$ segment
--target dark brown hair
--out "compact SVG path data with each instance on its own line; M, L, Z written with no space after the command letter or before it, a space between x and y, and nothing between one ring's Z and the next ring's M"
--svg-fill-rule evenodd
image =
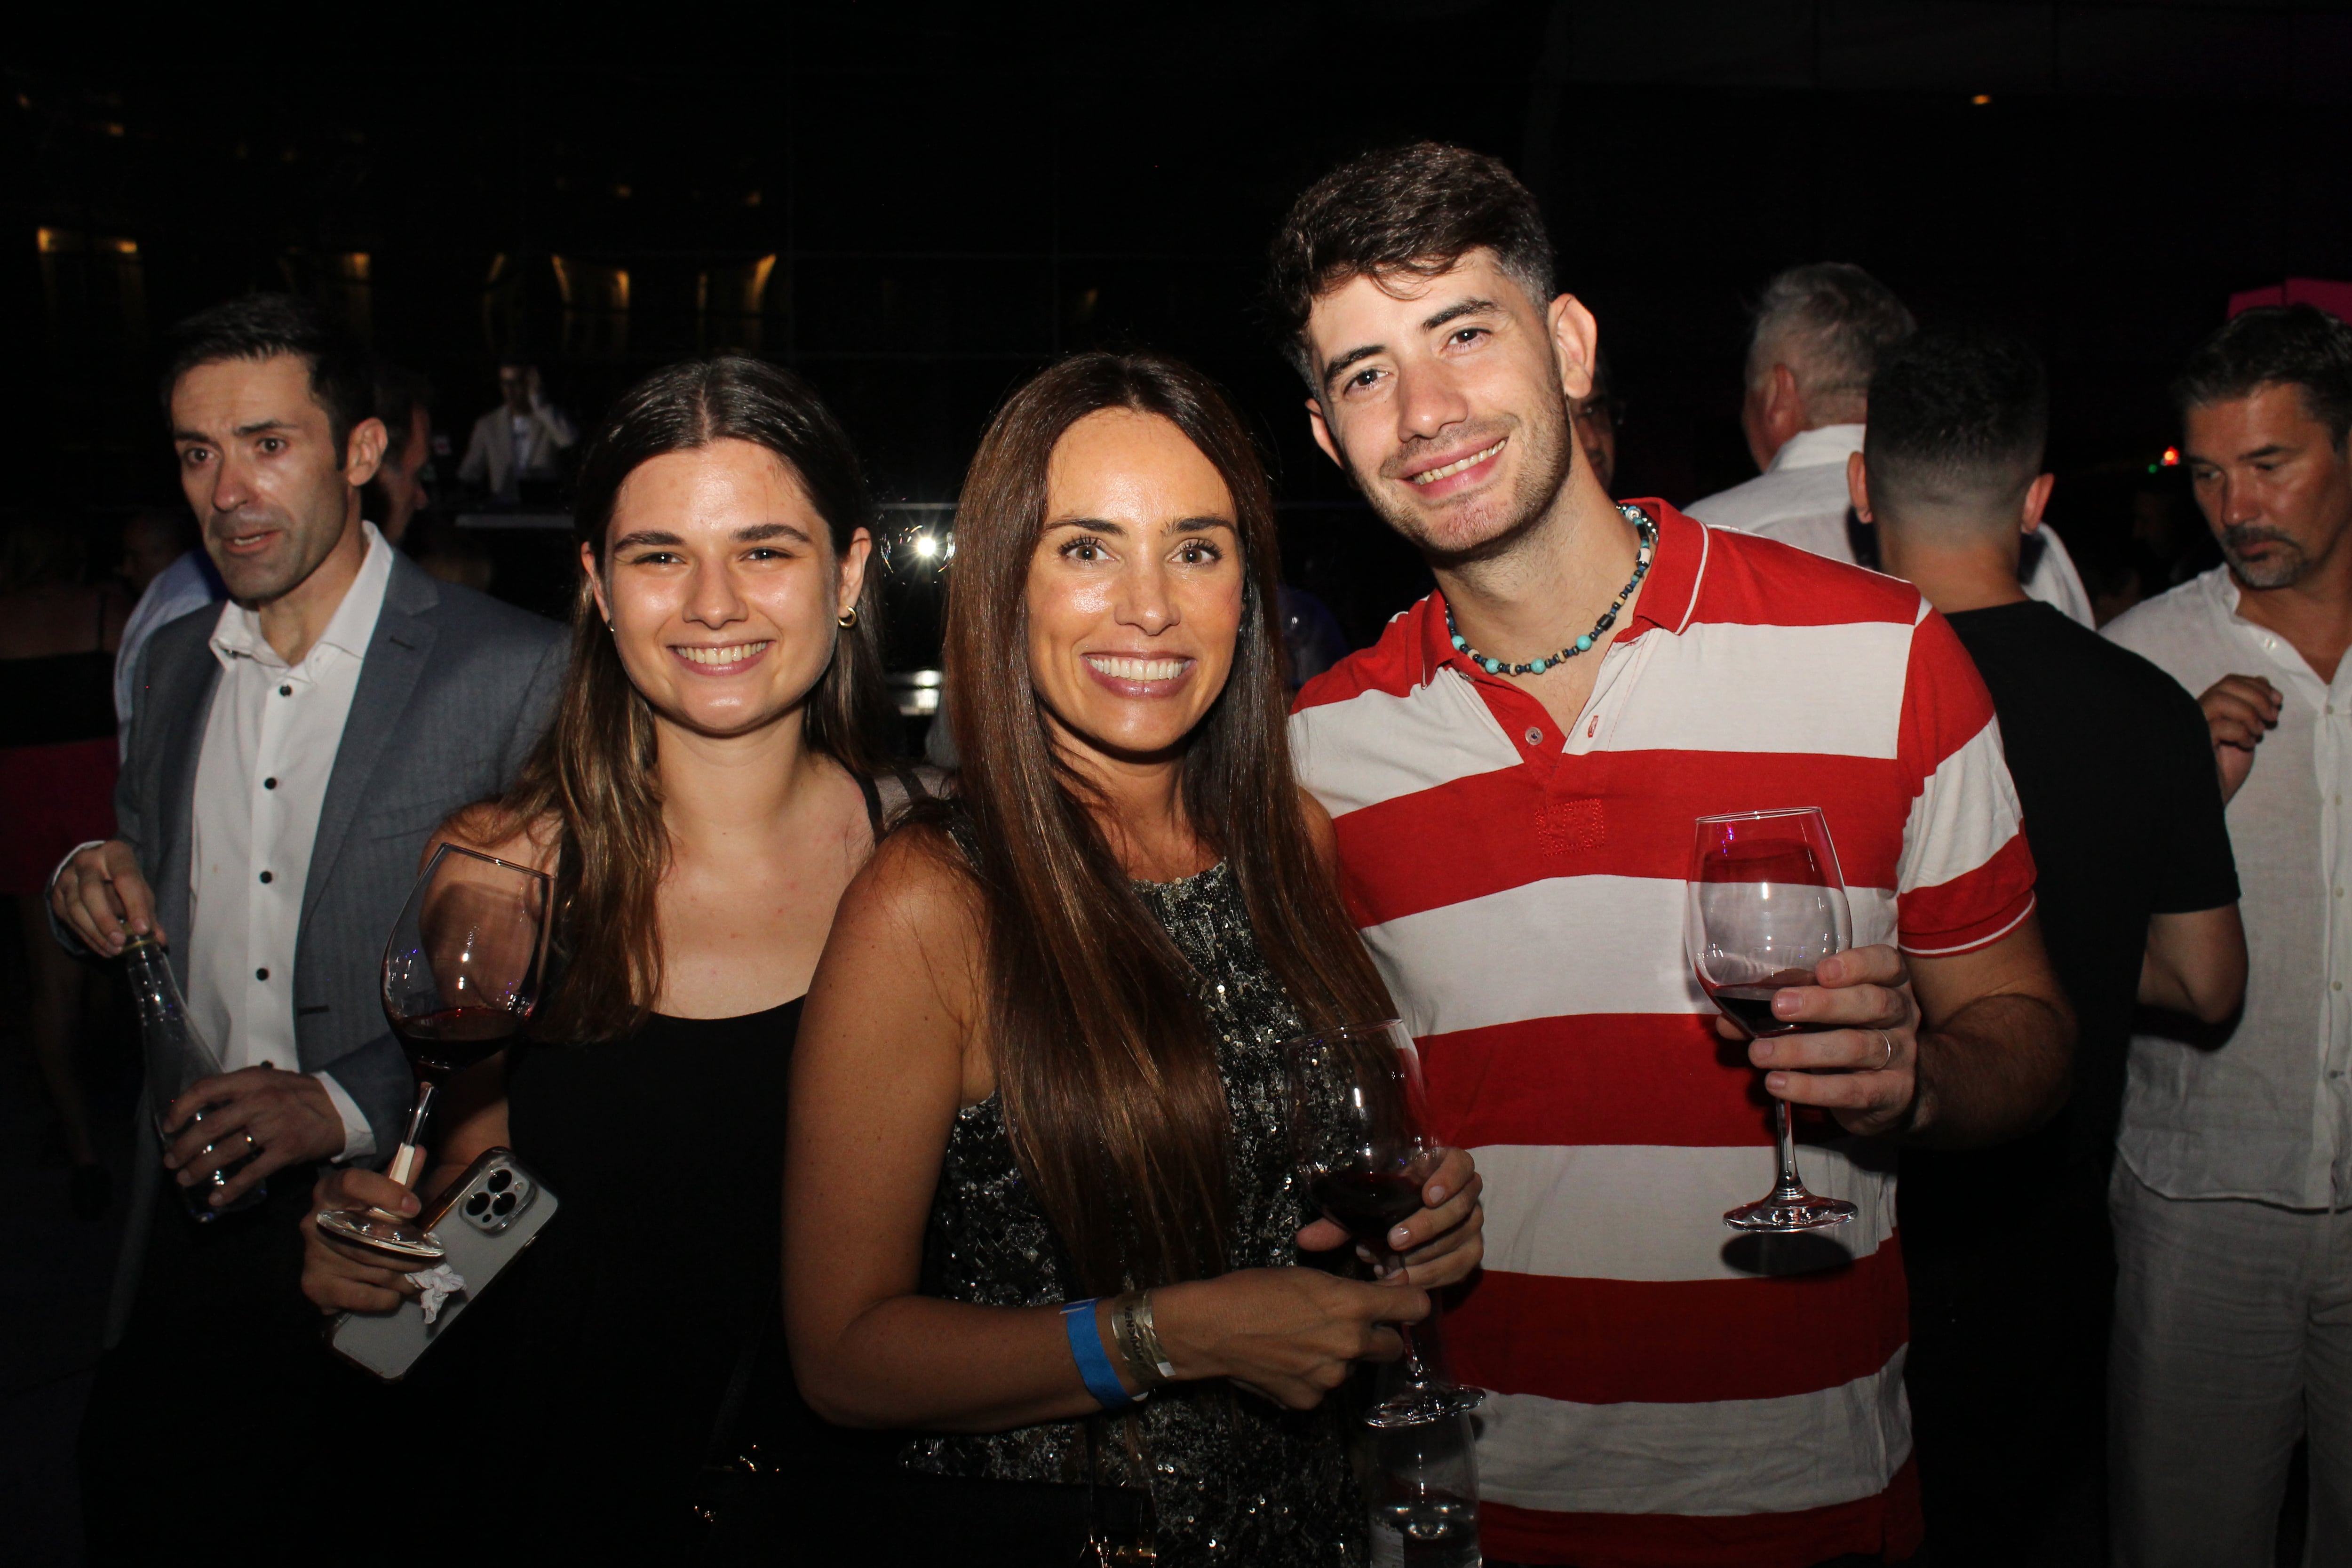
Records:
M1389 1016L1390 1002L1309 836L1289 756L1276 614L1277 548L1267 479L1245 431L1215 385L1188 366L1160 355L1093 353L1062 361L1018 389L996 414L971 464L961 496L947 624L946 709L962 758L957 796L977 853L971 866L982 900L992 1047L1008 1128L1023 1172L1091 1290L1206 1276L1223 1268L1232 1205L1227 1171L1231 1129L1215 1047L1194 993L1194 974L1142 902L1089 809L1090 790L1055 746L1028 664L1026 584L1046 516L1048 464L1059 438L1087 414L1119 407L1168 419L1218 468L1234 504L1244 569L1243 616L1228 684L1186 741L1180 784L1184 816L1203 845L1225 858L1245 902L1260 952L1309 1026Z
M2266 384L2297 385L2312 417L2328 428L2333 444L2341 452L2352 429L2352 326L2308 303L2258 307L2242 311L2200 343L2171 388L2178 411L2185 417L2190 408L2250 397Z
M571 658L556 716L507 795L491 805L476 839L492 842L523 827L556 850L558 915L552 947L560 971L531 1032L541 1038L572 1041L609 1040L643 1025L663 979L656 894L671 861L656 775L656 731L651 706L634 685L598 612L590 577L583 571L574 602ZM727 439L745 440L772 452L794 472L826 526L836 558L874 515L861 470L846 436L812 389L792 373L748 357L725 356L683 363L656 372L624 395L583 451L574 505L574 532L603 568L606 531L624 480L648 459ZM869 772L886 752L887 720L878 649L878 570L868 570L860 594L858 625L839 631L832 658L802 708L807 743L858 773Z
M1286 355L1312 388L1316 383L1304 333L1315 300L1360 276L1379 280L1397 274L1433 277L1451 269L1474 249L1490 249L1501 268L1541 308L1553 297L1554 257L1538 203L1500 159L1451 145L1424 142L1364 154L1331 171L1297 198L1277 230L1271 247L1265 308Z

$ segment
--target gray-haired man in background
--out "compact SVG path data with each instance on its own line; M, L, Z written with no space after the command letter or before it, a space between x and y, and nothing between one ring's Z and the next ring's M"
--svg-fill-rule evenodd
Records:
M1891 290L1857 265L1826 262L1792 267L1769 280L1755 310L1747 358L1742 426L1751 456L1761 472L1756 479L1691 503L1684 510L1704 522L1773 538L1821 556L1875 567L1873 540L1850 525L1845 466L1864 446L1871 379L1880 355L1912 334L1916 324L1911 313ZM2021 556L2020 582L2029 596L2051 604L2086 627L2094 624L2089 601L2074 564L2054 533L2043 525Z

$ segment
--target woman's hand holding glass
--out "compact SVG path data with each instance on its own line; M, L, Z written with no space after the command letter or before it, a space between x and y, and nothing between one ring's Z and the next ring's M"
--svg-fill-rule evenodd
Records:
M1150 1293L1159 1337L1180 1380L1223 1378L1288 1408L1310 1409L1346 1380L1357 1361L1394 1361L1403 1352L1402 1340L1391 1323L1417 1321L1429 1315L1430 1297L1420 1289L1350 1280L1304 1267L1238 1270L1214 1279L1159 1287Z
M1391 1229L1386 1240L1405 1268L1391 1274L1368 1246L1357 1245L1357 1255L1388 1283L1438 1289L1462 1281L1475 1270L1483 1258L1483 1182L1467 1150L1442 1148L1429 1152L1434 1166L1421 1193L1425 1206ZM1327 1252L1349 1242L1349 1232L1329 1219L1318 1219L1298 1231L1298 1246L1307 1252Z
M420 1293L402 1268L388 1264L383 1253L334 1239L307 1222L300 1228L304 1237L304 1258L300 1284L304 1294L322 1313L388 1311ZM414 1217L421 1207L414 1192L383 1173L352 1166L323 1173L314 1186L312 1213L375 1207L404 1218Z

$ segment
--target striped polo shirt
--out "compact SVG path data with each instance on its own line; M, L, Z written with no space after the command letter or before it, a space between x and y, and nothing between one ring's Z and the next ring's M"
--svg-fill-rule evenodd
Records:
M1856 942L1953 955L1994 942L2032 910L2033 873L1990 696L1953 632L1909 584L1753 536L1711 530L1652 500L1640 502L1661 528L1654 566L1570 734L1513 682L1488 676L1452 647L1438 594L1395 617L1380 641L1306 686L1289 724L1300 777L1336 819L1346 901L1424 1055L1437 1133L1474 1152L1486 1182L1486 1268L1443 1328L1454 1375L1490 1391L1477 1447L1488 1557L1550 1563L1805 1565L1844 1552L1907 1554L1922 1537L1901 1373L1908 1323L1890 1149L1801 1110L1801 1171L1813 1190L1858 1205L1848 1226L1795 1237L1736 1237L1720 1215L1767 1193L1774 1176L1769 1103L1741 1045L1718 1040L1683 943L1685 884L1697 816L1798 805L1823 807L1852 894Z

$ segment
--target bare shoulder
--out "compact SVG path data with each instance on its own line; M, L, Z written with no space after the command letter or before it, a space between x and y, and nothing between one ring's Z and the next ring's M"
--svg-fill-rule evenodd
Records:
M845 890L835 916L835 932L853 931L866 940L886 938L912 939L934 954L958 948L976 951L981 925L980 891L960 851L943 830L928 823L905 825L885 837Z
M1329 813L1312 793L1301 786L1299 792L1302 816L1308 837L1326 870L1336 874L1339 863L1339 847L1335 825Z

